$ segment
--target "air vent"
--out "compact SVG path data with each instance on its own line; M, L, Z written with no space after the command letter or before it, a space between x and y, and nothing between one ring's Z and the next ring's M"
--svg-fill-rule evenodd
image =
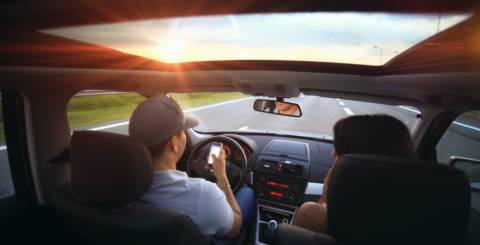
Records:
M308 144L301 142L296 141L284 140L274 139L263 149L262 154L274 155L280 158L296 159L304 161L309 161L309 148Z

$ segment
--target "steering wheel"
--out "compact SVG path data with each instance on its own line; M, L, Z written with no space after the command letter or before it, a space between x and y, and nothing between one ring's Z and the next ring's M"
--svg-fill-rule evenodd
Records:
M212 171L206 166L208 165L207 161L210 150L201 151L207 146L214 142L225 144L229 146L231 150L240 154L240 160L234 161L226 160L226 170L228 179L233 192L235 192L245 183L247 172L247 158L245 152L238 142L231 138L226 136L218 135L220 136L213 136L204 140L199 143L192 149L187 161L186 168L188 176L195 177L200 177L215 183L216 179Z

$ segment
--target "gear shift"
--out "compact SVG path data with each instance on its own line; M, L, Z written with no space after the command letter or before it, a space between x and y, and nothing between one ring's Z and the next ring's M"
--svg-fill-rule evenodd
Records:
M267 227L269 231L269 232L273 234L277 228L278 226L278 225L277 221L272 219L273 220L271 220L267 223Z
M273 240L276 230L278 226L278 224L276 220L272 219L267 224L267 230L265 238L266 242L269 243L273 242Z

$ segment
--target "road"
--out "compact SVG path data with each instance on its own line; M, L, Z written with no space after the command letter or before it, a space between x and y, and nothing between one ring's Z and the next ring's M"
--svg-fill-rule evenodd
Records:
M202 131L225 131L238 130L242 131L257 130L268 130L281 132L286 130L295 131L300 134L311 135L329 138L332 134L332 127L337 120L352 115L381 113L391 115L399 119L406 124L408 128L412 129L417 121L415 108L382 105L364 102L352 101L311 96L301 96L297 98L287 100L301 105L303 115L299 118L279 116L253 111L253 98L242 99L185 110L186 115L192 115L198 118L201 124L195 130ZM463 152L455 151L466 156L480 159L480 127L476 122L457 121L452 130L447 133L449 140L444 140L438 145L439 158L444 160L450 157L445 153L452 152L451 148L462 149ZM4 146L0 151L0 197L9 195L13 190L9 176L9 170L6 150ZM89 129L108 131L123 134L128 134L128 122L120 121L92 127Z
M397 107L354 101L348 101L310 96L301 96L303 97L288 100L288 101L300 103L303 114L300 118L280 116L257 112L252 110L253 98L236 100L232 103L223 103L213 106L209 106L185 110L185 114L195 116L200 122L196 130L201 132L214 131L225 131L238 130L242 131L257 130L266 130L277 131L288 130L306 134L313 134L317 136L332 136L332 127L337 120L348 116L353 113L358 114L365 114L386 113L401 119L409 128L413 128L416 121L415 117L416 113ZM114 122L115 127L105 126L100 126L93 129L98 129L122 134L126 134L128 130L128 124L125 122Z

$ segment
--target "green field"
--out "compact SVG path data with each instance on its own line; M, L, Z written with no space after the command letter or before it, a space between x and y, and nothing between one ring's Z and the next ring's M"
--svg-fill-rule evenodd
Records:
M79 96L71 99L68 106L67 111L70 127L71 129L84 128L89 126L98 125L113 121L123 120L127 120L138 103L144 100L145 98L135 93L120 93L122 94L117 94L85 96ZM196 93L170 94L178 103L184 109L206 105L239 98L247 97L247 95L237 92L231 93Z

